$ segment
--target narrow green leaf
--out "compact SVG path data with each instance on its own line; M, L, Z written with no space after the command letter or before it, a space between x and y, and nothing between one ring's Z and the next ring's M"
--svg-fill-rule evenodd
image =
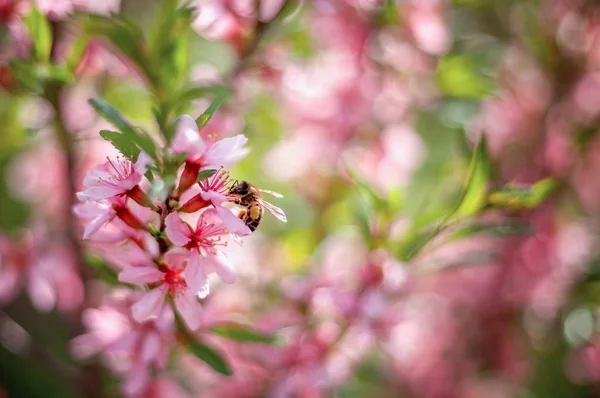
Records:
M488 155L485 137L482 137L475 149L471 161L468 173L460 203L456 210L451 217L453 219L461 219L470 217L476 214L485 206L487 199L487 185L489 181L491 171L491 167Z
M31 35L33 42L34 53L37 59L44 62L49 60L52 46L52 30L50 24L44 14L36 7L34 2L30 14L25 17L24 20Z
M102 280L108 284L112 286L124 286L133 287L132 285L121 282L118 278L118 271L112 267L101 258L97 256L90 253L85 253L85 261L93 270L96 277Z
M208 364L212 368L216 371L224 375L228 376L232 375L232 371L224 358L214 349L204 344L194 340L190 340L187 344L188 350L201 360Z
M213 101L207 109L196 119L196 123L200 129L204 128L209 121L220 106L225 100L227 100L230 95L228 92L223 92L218 95Z
M558 183L554 180L549 178L541 180L529 187L505 187L490 193L488 197L488 204L492 207L515 209L533 208L540 204L558 187Z
M69 70L73 72L77 69L80 63L82 57L86 49L89 42L89 37L86 35L79 35L70 46L70 52L66 60L66 65Z
M105 37L115 45L120 51L134 62L151 82L155 78L154 74L150 67L150 63L146 51L146 46L141 29L135 24L120 16L113 15L108 17L87 14L83 24L83 31L91 36L101 36Z
M203 98L209 96L215 96L227 95L231 93L226 87L222 86L208 86L206 87L194 87L186 90L178 96L178 101L180 102L187 103L194 100L199 98Z
M516 222L498 222L500 223L477 224L468 225L457 230L450 235L449 240L453 240L463 238L474 235L510 236L511 235L524 235L533 233L535 229L532 225Z
M204 170L199 172L197 179L198 182L206 179L214 175L217 171L216 169L207 169L209 170Z
M141 150L136 146L134 142L127 138L124 134L117 132L106 130L100 130L100 136L111 143L122 154L127 158L131 160L136 160Z
M88 101L98 114L100 116L106 120L119 129L122 133L127 134L135 134L135 130L123 117L117 110L104 100L100 99L91 99Z
M120 112L113 107L107 102L101 99L90 99L89 102L99 115L119 129L123 135L123 139L129 140L149 155L155 158L156 154L156 147L153 141L146 135L139 134L132 125L128 123L120 113ZM134 155L133 160L137 160L138 152ZM123 153L124 155L129 157L127 154ZM111 137L115 137L112 134Z
M491 167L487 151L485 137L482 137L474 150L468 173L460 200L455 210L449 214L435 226L429 225L416 231L411 237L400 246L398 255L401 260L408 261L416 257L429 242L447 229L452 224L461 220L467 219L477 214L486 205L487 199L487 186L491 172Z
M151 30L148 44L150 57L157 73L157 80L152 83L157 85L158 91L170 99L187 81L189 64L188 59L188 40L191 29L191 23L193 19L192 9L187 7L178 7L178 2L170 0L165 1L158 17Z
M211 329L213 333L234 340L244 342L252 342L268 344L273 344L277 342L276 336L263 334L239 324L228 324L217 326Z

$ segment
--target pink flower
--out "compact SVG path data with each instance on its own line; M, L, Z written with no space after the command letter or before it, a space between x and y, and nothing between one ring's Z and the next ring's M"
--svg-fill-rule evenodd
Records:
M174 152L179 154L184 153L188 156L187 161L198 165L200 169L209 168L217 168L223 166L231 166L246 156L249 152L249 148L244 147L248 139L243 134L239 134L233 137L225 138L215 142L208 142L203 139L200 134L198 128L194 119L187 115L181 115L178 120L175 135L171 146Z
M103 226L114 219L118 215L113 205L122 202L124 206L125 199L116 196L114 199L102 200L95 202L86 202L75 205L73 209L75 214L79 217L85 220L92 220L85 228L83 236L83 239L88 239L94 234Z
M194 286L202 287L208 283L208 274L213 269L227 284L236 282L236 276L232 265L221 252L217 250L217 246L226 246L228 242L222 242L222 237L228 235L228 231L219 215L215 209L208 209L201 214L197 222L195 231L176 213L170 213L165 220L167 237L177 246L189 249L191 253L186 273L188 277L188 281Z
M168 355L175 341L174 336L174 320L172 311L165 306L155 319L140 324L132 318L130 309L131 305L137 298L138 294L125 289L117 289L101 307L87 309L83 314L82 320L87 332L75 338L71 343L71 350L74 356L81 359L100 353L114 371L124 378L123 390L126 396L136 396L143 392L150 381L150 370L152 366L161 369L167 365Z
M119 281L140 285L151 284L157 285L132 306L132 314L135 321L142 322L156 318L163 310L167 298L173 299L176 309L191 330L195 330L200 326L202 309L198 299L208 296L208 281L202 286L188 286L186 266L187 253L176 251L170 251L164 257L166 264L161 264L158 268L146 266L125 268L119 275ZM197 278L190 278L191 281Z
M230 233L239 236L245 236L251 233L250 229L246 226L244 222L234 215L231 210L223 206L223 203L233 200L228 196L229 190L229 174L221 169L211 177L199 182L201 192L193 197L183 205L180 211L188 213L194 212L210 205L213 205L222 221Z
M19 242L13 241L7 237L0 235L0 305L9 302L24 288L28 293L34 306L38 311L47 312L55 307L65 311L70 311L79 307L83 298L83 288L76 269L73 254L66 246L49 242L45 232L42 228L34 227Z
M114 196L132 193L141 181L143 176L146 172L149 165L152 161L150 157L142 152L134 165L130 160L118 158L114 161L109 158L107 162L89 171L83 180L83 184L87 189L76 194L80 200L100 200L109 198ZM132 194L133 199L139 202Z

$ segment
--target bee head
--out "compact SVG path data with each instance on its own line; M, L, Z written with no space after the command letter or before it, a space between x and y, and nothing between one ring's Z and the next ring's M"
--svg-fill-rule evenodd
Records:
M237 182L236 180L230 189L229 193L233 195L237 195L244 196L248 194L249 192L249 184L245 181Z

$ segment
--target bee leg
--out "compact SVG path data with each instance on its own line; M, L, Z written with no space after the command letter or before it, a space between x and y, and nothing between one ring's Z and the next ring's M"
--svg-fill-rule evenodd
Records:
M246 214L247 211L244 209L242 209L238 214L238 218L243 219Z

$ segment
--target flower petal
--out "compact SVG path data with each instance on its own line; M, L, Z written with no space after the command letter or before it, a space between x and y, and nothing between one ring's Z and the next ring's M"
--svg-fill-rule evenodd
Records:
M84 240L89 238L103 226L110 221L116 216L116 212L110 211L105 214L94 220L89 224L85 228L83 236Z
M226 256L219 252L218 251L216 255L209 254L206 259L210 263L214 270L224 282L231 284L235 283L237 279L234 266L227 258Z
M150 332L147 336L142 343L141 350L141 361L146 364L153 363L160 351L160 346L161 342L160 339L160 335L156 332Z
M170 269L175 270L181 270L185 268L185 264L187 260L188 260L190 256L190 252L186 249L180 248L175 248L166 253L164 257L165 262L167 263Z
M133 318L140 323L156 317L159 315L164 303L166 292L161 291L161 289L155 288L146 294L131 307Z
M165 220L166 230L167 236L171 242L177 246L181 247L185 245L191 241L192 232L189 226L186 222L182 220L178 213L174 212L168 215Z
M195 159L200 158L206 152L206 145L199 133L198 128L193 118L187 115L183 115L178 118L175 133L171 147L175 153L186 153L190 158Z
M77 198L82 201L89 200L94 201L96 200L107 199L113 196L118 195L125 193L128 189L124 187L113 187L105 185L101 185L88 188L85 190L77 193Z
M199 328L201 324L202 314L202 307L198 300L195 294L190 291L186 291L186 292L175 297L174 299L177 310L189 328L189 329L193 331Z
M219 228L221 224L223 224L222 218L214 208L210 208L202 212L197 222L196 229L198 229L204 224L212 224Z
M204 158L203 167L216 166L214 167L225 166L230 166L245 157L249 152L249 148L243 148L249 139L242 134L235 135L237 136L222 139L212 145L208 150Z
M36 272L32 272L30 275L27 286L29 295L34 306L39 312L47 312L53 309L57 299L56 291L52 281Z
M111 207L110 203L107 201L101 201L97 202L85 202L77 204L73 207L73 212L79 217L83 219L90 220L95 219L104 215L108 212Z
M163 273L157 269L153 267L129 267L120 272L118 278L122 282L136 284L141 285L160 281L163 277Z
M238 236L244 236L248 235L252 232L245 223L241 219L236 216L227 208L221 206L217 206L216 210L221 217L229 233L234 234Z
M201 262L201 258L199 253L197 250L193 250L190 256L189 261L184 273L186 282L189 290L196 293L205 289L205 286L208 281L208 277L203 265Z
M143 151L141 151L136 162L134 166L135 173L136 173L141 176L145 174L148 170L148 166L152 164L153 163L153 159L147 154Z

